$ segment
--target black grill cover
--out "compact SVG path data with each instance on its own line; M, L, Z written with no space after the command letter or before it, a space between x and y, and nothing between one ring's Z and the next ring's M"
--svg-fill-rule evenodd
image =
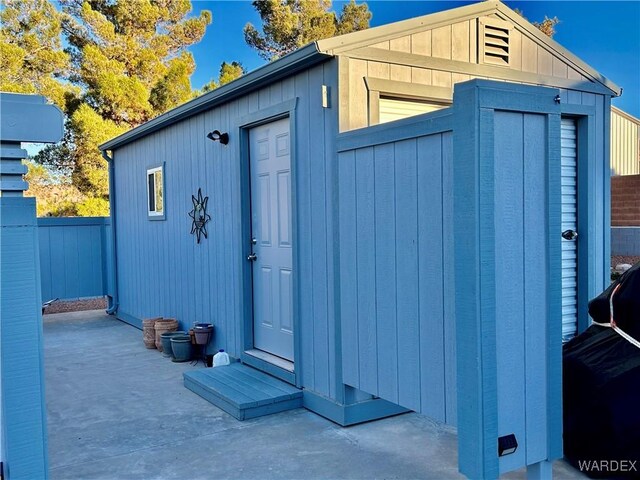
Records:
M623 338L611 328L593 325L563 347L563 374L564 444L565 456L577 469L587 461L623 461L636 462L634 471L618 472L592 470L585 473L592 477L609 478L640 478L640 349ZM594 320L601 323L609 323L609 298L616 285L621 285L614 297L614 318L619 327L636 339L640 339L640 262L624 274L605 291L589 303L589 313Z
M617 325L626 333L632 336L640 342L640 262L624 273L604 291L589 302L589 314L597 323L609 323L610 315L610 306L609 301L614 288L618 285L620 285L614 297L614 317Z

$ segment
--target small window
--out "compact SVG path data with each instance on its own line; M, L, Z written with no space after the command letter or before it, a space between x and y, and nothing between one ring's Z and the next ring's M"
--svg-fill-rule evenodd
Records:
M164 181L163 166L147 169L147 181L148 203L148 215L149 219L161 220L164 219Z

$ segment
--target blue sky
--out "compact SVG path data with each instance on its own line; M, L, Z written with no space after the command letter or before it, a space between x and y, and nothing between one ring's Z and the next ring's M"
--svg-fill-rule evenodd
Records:
M506 1L507 6L521 9L530 21L541 20L546 16L557 16L562 22L557 28L555 40L625 90L621 97L613 100L613 104L640 118L640 1ZM239 61L250 71L265 63L256 52L245 44L242 31L245 24L250 21L257 27L261 26L260 19L249 1L195 1L193 5L195 14L204 9L212 12L213 20L203 40L191 48L198 67L191 80L194 88L200 88L213 77L217 77L221 62ZM373 14L371 27L452 8L476 2L438 1L374 1L367 2ZM334 1L334 8L339 12L344 2Z

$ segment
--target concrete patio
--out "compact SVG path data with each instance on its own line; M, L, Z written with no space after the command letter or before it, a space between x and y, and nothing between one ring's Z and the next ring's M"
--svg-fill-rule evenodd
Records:
M45 359L50 471L52 479L144 479L255 478L312 479L359 478L435 479L464 478L457 472L457 443L455 430L416 414L408 414L346 428L342 428L304 409L300 409L242 422L236 420L183 387L182 374L185 370L203 367L170 362L157 351L144 349L140 331L99 311L44 315ZM554 478L587 478L563 462L555 462ZM505 478L525 478L525 471L509 473Z

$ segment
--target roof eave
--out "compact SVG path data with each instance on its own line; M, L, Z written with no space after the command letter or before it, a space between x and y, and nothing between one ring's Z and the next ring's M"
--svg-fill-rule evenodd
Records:
M434 13L373 28L326 39L317 42L320 51L335 55L369 44L386 39L407 35L425 28L434 28L473 17L498 12L526 31L527 33L572 64L588 78L601 84L616 96L621 95L622 89L562 46L541 32L529 22L500 1L494 0L490 1L481 1L474 4Z
M621 109L613 105L611 105L611 110L614 112L639 126L640 126L640 119Z
M526 30L531 35L564 58L584 73L591 79L600 83L607 88L616 96L620 96L623 89L601 74L578 57L565 48L557 42L543 33L529 22L501 2L495 2L497 11L506 16L513 22Z
M326 53L336 54L374 42L379 37L381 42L383 37L404 36L427 27L431 28L436 27L440 24L444 25L466 17L472 17L496 10L500 2L494 1L481 1L477 3L425 15L367 29L317 41L319 50Z
M101 151L113 150L198 113L262 87L266 84L294 73L330 58L332 56L318 50L318 45L314 42L279 59L263 66L243 76L236 80L198 97L163 114L108 141L98 146Z

